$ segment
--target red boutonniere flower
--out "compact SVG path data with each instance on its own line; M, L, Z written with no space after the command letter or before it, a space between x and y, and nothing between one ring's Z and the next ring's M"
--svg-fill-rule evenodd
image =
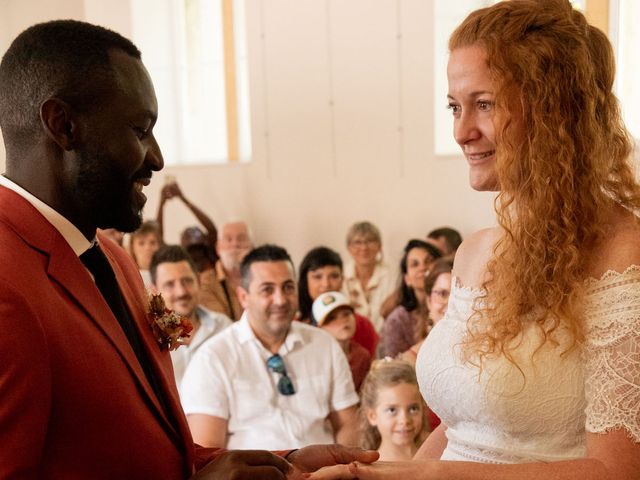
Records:
M167 349L171 351L186 343L185 339L188 338L193 328L192 324L187 318L177 314L173 311L167 308L161 295L150 295L150 307L147 316L151 329L159 345L161 350Z

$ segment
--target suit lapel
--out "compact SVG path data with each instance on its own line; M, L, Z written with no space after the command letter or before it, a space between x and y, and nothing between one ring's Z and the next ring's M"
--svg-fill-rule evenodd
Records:
M106 336L117 351L140 386L145 396L169 431L175 432L150 385L140 364L126 336L90 275L82 263L64 240L60 237L61 241L55 242L50 251L50 259L48 267L48 274L60 284L80 305L102 333ZM119 284L122 288L121 278L116 274ZM131 303L127 301L128 306L134 315Z
M102 248L114 271L124 298L142 342L143 347L151 365L155 376L165 397L167 406L170 412L165 412L175 421L171 422L165 417L174 432L182 437L183 445L193 442L181 408L179 399L172 374L168 364L163 365L159 346L148 324L146 308L148 304L148 300L142 286L138 288L130 283L121 266L115 259L111 247L106 246L102 236L100 236L101 244L106 248ZM170 362L169 354L164 353L165 361ZM174 427L179 428L177 433Z
M4 221L28 244L48 257L47 273L54 280L77 302L95 324L98 330L105 335L121 357L138 384L151 409L155 411L161 423L174 439L178 438L176 430L168 418L150 385L139 362L124 333L89 273L63 237L32 205L19 195L0 186L0 204L6 208L0 208L0 220ZM140 315L144 316L143 305L134 295L124 277L122 270L114 261L113 256L108 257L137 328L140 330ZM149 354L149 333L144 331L141 336L154 370L158 375L164 391L169 391L164 373L158 365L157 354ZM175 410L173 395L169 407ZM181 440L181 450L185 446Z

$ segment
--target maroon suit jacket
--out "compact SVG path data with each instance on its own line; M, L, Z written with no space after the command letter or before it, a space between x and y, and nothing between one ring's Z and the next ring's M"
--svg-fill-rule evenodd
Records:
M31 479L185 479L192 474L198 456L180 405L168 351L160 351L145 318L148 301L137 268L120 247L100 236L101 245L113 268L156 377L167 401L166 412L161 406L146 378L121 328L82 263L56 229L30 204L14 192L0 186L0 478ZM199 451L201 463L210 458L212 450Z

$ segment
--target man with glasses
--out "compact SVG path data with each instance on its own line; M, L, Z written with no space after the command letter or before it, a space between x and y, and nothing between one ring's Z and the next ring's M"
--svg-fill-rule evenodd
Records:
M329 443L355 444L357 439L356 406L358 402L346 357L337 342L326 332L293 320L297 307L297 293L293 265L287 252L281 247L266 245L250 251L241 264L242 282L237 294L245 311L240 320L202 346L187 368L181 388L182 403L195 441L203 446L242 449L264 448L269 449L294 448L310 444Z

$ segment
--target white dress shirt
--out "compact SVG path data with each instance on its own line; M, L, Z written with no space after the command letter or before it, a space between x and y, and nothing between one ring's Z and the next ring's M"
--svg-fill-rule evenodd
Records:
M5 187L15 192L29 202L61 235L68 243L78 257L92 246L92 242L86 239L77 227L59 213L39 199L3 175L0 175L0 185Z
M277 450L302 447L311 444L334 443L334 435L326 419L330 412L342 410L357 404L359 399L355 391L346 356L335 339L320 329L294 321L284 342L279 351L295 389L295 394L286 397L278 392L277 383L281 376L268 370L266 363L271 354L255 336L245 312L240 320L202 345L189 364L181 385L181 400L186 414L203 414L228 419L228 449L264 449Z

